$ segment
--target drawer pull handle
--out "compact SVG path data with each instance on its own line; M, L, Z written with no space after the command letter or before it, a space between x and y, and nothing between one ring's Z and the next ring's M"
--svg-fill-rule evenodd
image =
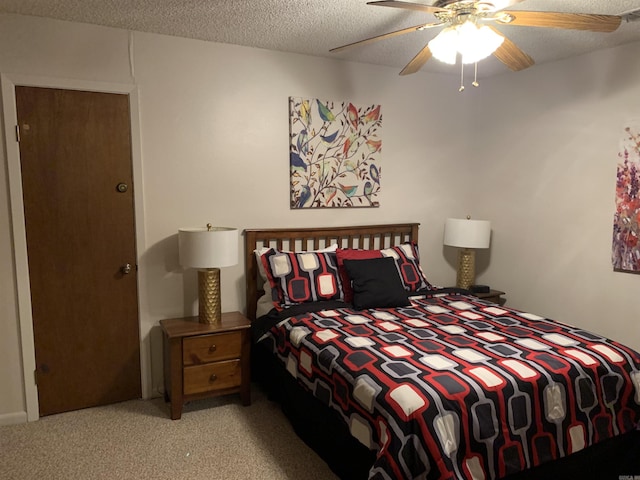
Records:
M210 382L215 382L213 381L217 380L217 378L216 374L212 374L210 377Z
M209 353L213 353L215 352L217 348L215 344L214 344L209 347Z

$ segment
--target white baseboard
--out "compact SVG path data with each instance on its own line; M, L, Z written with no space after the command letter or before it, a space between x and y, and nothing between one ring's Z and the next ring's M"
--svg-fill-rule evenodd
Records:
M27 412L23 411L19 412L5 414L0 414L0 426L12 425L19 424L27 422Z

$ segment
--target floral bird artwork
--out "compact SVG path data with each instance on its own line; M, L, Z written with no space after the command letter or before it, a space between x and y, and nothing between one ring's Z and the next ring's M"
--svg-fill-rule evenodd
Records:
M343 193L348 197L352 197L356 192L358 188L358 186L356 185L352 185L346 186L339 183L338 184Z
M323 136L321 135L322 140L327 143L330 144L332 144L335 140L339 132L337 129L336 131L329 135L325 136Z
M348 101L330 101L313 98L289 97L290 133L290 177L291 209L313 208L378 207L381 188L382 124L381 105L360 106Z
M352 103L349 103L347 110L348 119L349 123L353 130L357 130L359 117L357 109Z
M297 206L297 208L303 208L305 205L309 200L311 196L311 192L308 186L307 185L303 185L299 192L299 194L296 200Z
M337 188L335 187L327 187L327 192L325 196L325 205L329 205L330 203L337 193Z
M308 153L308 135L306 130L302 130L298 136L297 139L298 152L300 152L300 154L305 155Z
M370 177L374 182L379 184L380 182L380 176L378 166L377 168L374 164L370 165Z
M309 123L311 119L310 117L311 113L310 104L309 100L303 100L300 106L300 111L301 119L303 123L308 124Z
M366 141L366 143L370 150L371 151L375 153L381 149L381 140L375 140L371 139Z
M373 185L370 181L366 181L364 185L364 194L368 201L371 203L371 194L373 191Z
M316 98L316 100L318 107L318 111L320 116L324 122L331 122L335 120L335 116L329 107L322 103L318 100Z
M290 152L290 162L291 172L303 170L301 171L306 171L307 167L307 165L301 158L298 154L294 152Z
M369 123L373 121L377 121L380 117L380 106L378 105L373 109L366 113L364 120L365 123Z

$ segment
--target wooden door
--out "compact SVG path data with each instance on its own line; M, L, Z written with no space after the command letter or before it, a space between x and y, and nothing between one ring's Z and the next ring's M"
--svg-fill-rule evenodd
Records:
M19 139L37 374L37 382L40 416L132 399L141 397L139 332L129 101L128 95L17 86L16 93ZM122 267L131 265L129 273Z

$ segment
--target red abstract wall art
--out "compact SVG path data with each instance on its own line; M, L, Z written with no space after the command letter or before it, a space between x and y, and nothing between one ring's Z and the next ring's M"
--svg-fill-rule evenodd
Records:
M640 245L639 241L640 231L640 118L628 123L624 130L624 134L621 141L618 156L616 191L616 211L614 216L612 258L614 270L634 272L640 272Z

